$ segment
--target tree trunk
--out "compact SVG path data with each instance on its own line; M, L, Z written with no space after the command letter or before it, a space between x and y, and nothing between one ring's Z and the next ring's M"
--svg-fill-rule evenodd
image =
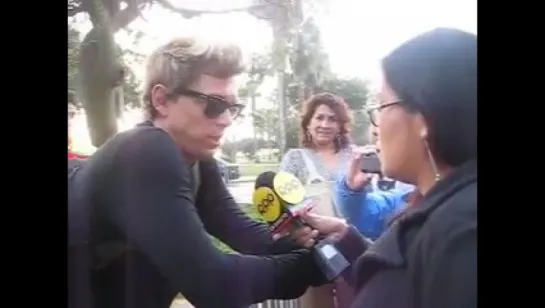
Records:
M114 89L123 82L123 68L116 54L116 47L113 29L111 25L111 18L108 12L100 0L91 0L89 4L88 12L94 27L87 34L83 40L80 53L79 66L81 96L86 114L92 144L97 148L117 132L117 127Z
M257 136L255 116L252 117L253 131L253 141L254 153L257 154L258 150L258 141ZM250 94L251 106L251 110L253 116L255 114L256 110L256 96L255 89L253 89ZM254 162L255 160L255 154L254 156Z

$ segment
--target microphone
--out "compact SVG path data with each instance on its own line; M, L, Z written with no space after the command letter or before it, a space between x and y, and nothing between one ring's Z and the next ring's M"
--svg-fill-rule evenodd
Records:
M255 183L255 190L253 196L253 203L257 210L269 225L270 232L274 234L278 233L289 232L295 228L304 226L301 220L295 218L310 210L314 204L314 198L304 198L305 193L304 188L298 179L288 173L282 172L278 174L270 170L259 175Z
M253 196L253 203L257 210L269 225L269 229L273 234L278 233L291 232L307 225L301 218L302 215L310 211L317 202L317 198L309 198L305 196L305 189L301 182L292 174L285 172L276 173L271 171L267 171L258 176L255 183L255 190ZM350 265L346 258L335 247L335 239L328 237L320 237L311 250L316 260L319 267L329 281L333 280L338 276Z

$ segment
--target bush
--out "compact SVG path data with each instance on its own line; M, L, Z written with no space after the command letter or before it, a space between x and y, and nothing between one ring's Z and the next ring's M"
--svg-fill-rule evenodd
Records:
M241 176L257 176L262 173L266 171L271 171L278 172L279 168L279 164L239 164L239 169Z

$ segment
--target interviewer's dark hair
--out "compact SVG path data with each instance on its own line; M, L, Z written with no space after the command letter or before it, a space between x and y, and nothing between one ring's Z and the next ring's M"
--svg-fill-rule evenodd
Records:
M428 126L428 142L431 151L437 161L453 167L458 166L469 160L477 157L477 35L454 29L439 28L416 37L408 41L397 48L382 61L382 65L386 81L398 96L403 106L410 112L421 112Z

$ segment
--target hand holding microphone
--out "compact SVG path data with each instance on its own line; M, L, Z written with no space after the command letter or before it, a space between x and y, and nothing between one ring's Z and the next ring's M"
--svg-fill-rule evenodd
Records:
M316 243L316 239L320 234L330 236L336 238L342 238L348 229L348 225L345 220L335 217L319 215L311 212L310 213L306 213L301 216L302 220L306 223L307 226L293 231L289 236L293 239L300 245L307 248L311 248ZM282 236L273 236L273 238L279 238Z
M294 176L285 172L274 173L269 171L259 175L256 181L253 202L259 212L269 225L269 229L276 238L289 234L306 247L310 247L319 267L328 280L332 280L341 274L349 265L348 260L334 247L338 236L327 236L329 232L333 233L338 232L340 236L347 229L346 223L336 218L309 214L316 200L312 198L305 198L305 190L300 181ZM317 230L312 230L304 219L307 218ZM320 239L316 240L319 235L322 235Z

